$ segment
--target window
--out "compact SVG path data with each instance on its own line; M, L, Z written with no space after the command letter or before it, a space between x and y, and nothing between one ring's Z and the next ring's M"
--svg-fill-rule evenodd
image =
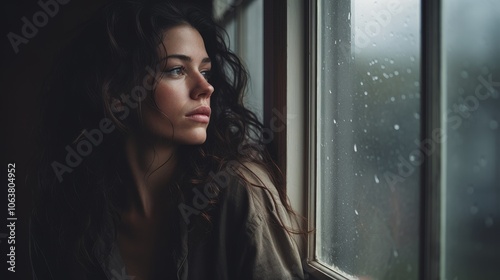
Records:
M423 160L412 154L420 137L420 124L419 9L419 1L406 1L397 5L382 1L325 1L318 1L317 20L317 70L318 74L316 128L317 227L316 252L318 262L344 276L369 277L373 279L418 279L419 222L419 164L410 163Z
M264 44L263 40L264 32L263 24L264 0L249 0L231 3L223 0L214 1L215 15L220 21L226 30L229 37L230 49L237 54L242 60L249 72L248 92L247 92L244 100L247 106L263 120L264 108L263 81L264 77L263 73L264 65Z
M310 39L309 134L309 218L315 231L308 244L311 274L322 279L460 279L490 279L499 274L500 226L500 190L499 186L500 132L498 126L500 115L499 35L498 31L500 3L486 0L476 1L433 1L401 0L345 1L319 0L310 2Z

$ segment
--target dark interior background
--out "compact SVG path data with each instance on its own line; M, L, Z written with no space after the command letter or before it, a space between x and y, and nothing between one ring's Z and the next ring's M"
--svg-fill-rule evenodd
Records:
M1 37L0 44L1 62L0 88L2 96L1 109L2 135L0 144L2 159L2 182L0 198L0 252L1 256L0 279L32 279L29 258L28 224L32 202L31 190L26 182L27 171L33 166L36 149L36 123L38 111L37 96L43 83L47 78L53 60L59 49L64 43L73 28L78 24L83 22L109 0L70 0L66 5L59 4L59 10L53 17L49 17L47 24L39 28L35 36L29 39L28 43L20 45L17 55L7 37L9 31L22 36L21 30L24 24L21 19L25 16L31 23L35 13L42 10L37 0L2 1L0 19ZM16 243L16 273L7 272L6 255L10 246L7 242L7 166L9 162L16 164ZM187 0L199 5L206 10L212 10L212 0ZM40 0L44 3L56 0Z

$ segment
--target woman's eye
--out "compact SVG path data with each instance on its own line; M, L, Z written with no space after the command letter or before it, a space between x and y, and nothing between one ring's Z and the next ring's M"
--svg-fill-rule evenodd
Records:
M178 77L184 74L185 71L184 71L183 67L176 67L166 71L167 75L171 77Z
M206 71L201 71L201 73L207 81L210 79L211 75L211 71L209 70L204 70Z

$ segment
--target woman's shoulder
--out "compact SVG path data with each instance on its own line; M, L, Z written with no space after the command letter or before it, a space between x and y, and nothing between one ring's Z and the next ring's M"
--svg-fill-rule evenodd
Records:
M189 224L191 220L191 216L200 214L206 212L213 217L221 217L218 219L241 221L255 219L255 215L262 210L267 201L264 189L275 190L275 188L265 171L264 167L255 163L243 163L235 160L228 162L216 172L209 171L209 180L206 184L193 187L184 201L180 203L178 207L185 222Z
M273 195L277 195L277 190L268 173L264 166L260 164L252 162L238 162L234 161L225 165L225 167L215 174L211 174L212 183L216 185L220 191L221 195L225 195L230 199L241 199L247 196L254 199L261 200L265 192L268 192Z
M212 177L214 183L218 186L220 191L218 199L219 209L221 209L227 217L237 220L247 220L248 226L253 227L264 221L279 219L288 221L285 208L281 202L278 190L265 167L261 164L250 162L233 162L228 164L223 169Z
M286 227L290 227L290 217L284 203L280 197L278 190L265 167L261 164L252 162L231 161L226 164L218 171L209 173L210 180L206 185L191 189L193 190L192 196L185 201L179 204L179 209L185 222L189 224L192 215L198 215L204 212L210 216L215 223L228 223L237 228L246 228L251 231L258 227L270 222L280 224Z
M299 250L295 240L289 230L296 227L295 223L280 198L278 190L264 166L254 163L239 163L229 168L226 175L229 183L221 190L219 204L220 208L219 232L228 233L224 236L232 236L236 241L232 243L238 252L244 252L244 264L241 269L244 275L252 275L254 279L303 279Z

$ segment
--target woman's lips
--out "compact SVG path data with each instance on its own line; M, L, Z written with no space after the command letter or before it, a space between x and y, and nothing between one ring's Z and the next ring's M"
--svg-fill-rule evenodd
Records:
M200 106L191 111L187 114L186 113L186 117L194 121L200 122L203 123L209 123L211 111L210 107L206 106Z

